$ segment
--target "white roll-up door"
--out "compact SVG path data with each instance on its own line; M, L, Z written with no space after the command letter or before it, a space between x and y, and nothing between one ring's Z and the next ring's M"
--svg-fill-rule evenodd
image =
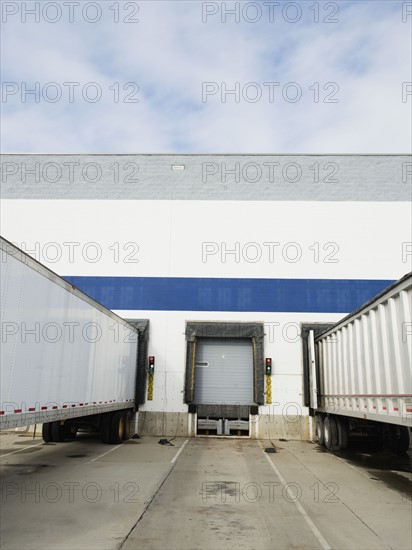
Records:
M195 396L194 403L201 404L253 404L253 352L251 340L237 339L222 339L206 338L197 340L196 351L195 376Z

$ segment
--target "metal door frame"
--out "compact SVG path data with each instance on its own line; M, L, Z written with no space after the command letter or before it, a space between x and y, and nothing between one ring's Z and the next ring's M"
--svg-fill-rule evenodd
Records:
M186 364L185 387L184 395L186 404L192 403L194 396L196 345L197 338L248 339L252 340L253 356L253 377L254 383L253 392L254 402L259 405L263 405L265 401L264 384L264 375L265 371L264 360L264 323L216 322L207 321L203 322L198 321L194 322L188 321L186 324Z

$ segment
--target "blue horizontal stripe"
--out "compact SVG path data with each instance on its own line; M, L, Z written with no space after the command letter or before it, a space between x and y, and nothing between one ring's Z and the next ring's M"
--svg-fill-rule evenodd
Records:
M194 278L152 277L101 277L67 276L66 280L108 308L118 310L206 311L245 312L295 312L348 313L359 307L395 281L387 280L281 279Z

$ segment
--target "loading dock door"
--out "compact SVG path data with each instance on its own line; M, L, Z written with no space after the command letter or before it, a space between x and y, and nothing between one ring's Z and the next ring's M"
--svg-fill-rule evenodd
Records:
M198 338L196 347L195 370L195 385L194 404L239 404L244 405L253 403L253 351L251 339L238 339Z

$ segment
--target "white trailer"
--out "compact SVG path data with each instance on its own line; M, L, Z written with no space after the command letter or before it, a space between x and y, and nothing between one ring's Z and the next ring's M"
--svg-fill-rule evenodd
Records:
M1 265L1 388L0 429L7 429L41 423L44 441L60 441L74 436L79 428L90 427L101 432L103 443L117 443L129 437L136 407L139 329L118 316L98 303L6 240L0 237Z
M315 418L316 434L319 442L331 450L345 448L349 438L373 437L392 450L403 452L408 449L412 422L412 374L411 370L412 354L412 274L409 273L364 305L321 334L316 336L313 330L309 331L308 344L310 412Z

